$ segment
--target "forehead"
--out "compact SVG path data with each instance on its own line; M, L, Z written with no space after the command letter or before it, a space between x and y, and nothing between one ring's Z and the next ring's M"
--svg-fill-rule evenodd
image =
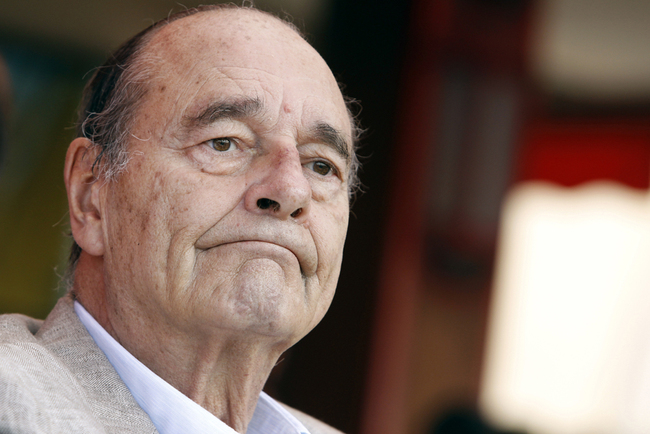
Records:
M146 99L157 106L166 105L168 113L179 117L201 105L208 104L225 95L259 98L271 110L299 111L305 116L325 117L327 122L338 122L343 130L350 131L350 125L344 101L335 79L321 56L291 28L280 20L255 10L234 9L199 13L171 23L160 30L146 46L143 64L150 69L149 95Z

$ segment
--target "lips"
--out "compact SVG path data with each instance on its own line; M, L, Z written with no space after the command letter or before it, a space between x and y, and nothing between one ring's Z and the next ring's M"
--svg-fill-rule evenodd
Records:
M258 243L267 243L287 250L296 257L300 266L301 275L309 277L315 274L318 265L316 247L307 229L291 222L276 221L261 224L247 225L238 223L237 225L227 227L223 224L217 224L207 232L196 242L195 247L201 250L206 250L239 243L246 243L251 242L253 246Z

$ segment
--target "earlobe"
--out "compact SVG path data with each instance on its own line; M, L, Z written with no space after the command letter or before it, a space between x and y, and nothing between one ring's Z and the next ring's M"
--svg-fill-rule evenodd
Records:
M99 195L100 186L93 171L93 164L99 151L87 138L78 138L73 140L68 149L65 162L64 177L68 198L71 229L73 237L79 246L87 253L94 256L100 256L104 255L103 226Z

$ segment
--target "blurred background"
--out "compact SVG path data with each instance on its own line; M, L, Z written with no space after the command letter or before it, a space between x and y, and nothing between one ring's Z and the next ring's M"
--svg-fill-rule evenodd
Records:
M650 1L638 0L256 0L256 6L286 16L303 29L345 87L346 93L362 102L361 122L368 130L361 144L363 192L354 203L340 284L332 308L319 327L287 353L268 384L270 394L351 434L488 433L650 433L650 228ZM20 312L43 319L62 292L59 282L69 247L67 207L62 177L64 154L74 134L75 114L85 80L121 42L171 11L205 2L160 0L0 0L0 118L0 312Z

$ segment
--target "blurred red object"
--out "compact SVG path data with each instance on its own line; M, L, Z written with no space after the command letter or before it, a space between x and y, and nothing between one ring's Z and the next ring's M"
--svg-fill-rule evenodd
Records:
M582 183L597 180L607 180L616 181L634 188L645 189L650 188L650 129L647 125L631 124L608 124L592 122L584 124L573 123L567 124L539 123L529 128L524 134L522 146L517 165L517 181L545 180L565 186L575 186Z

